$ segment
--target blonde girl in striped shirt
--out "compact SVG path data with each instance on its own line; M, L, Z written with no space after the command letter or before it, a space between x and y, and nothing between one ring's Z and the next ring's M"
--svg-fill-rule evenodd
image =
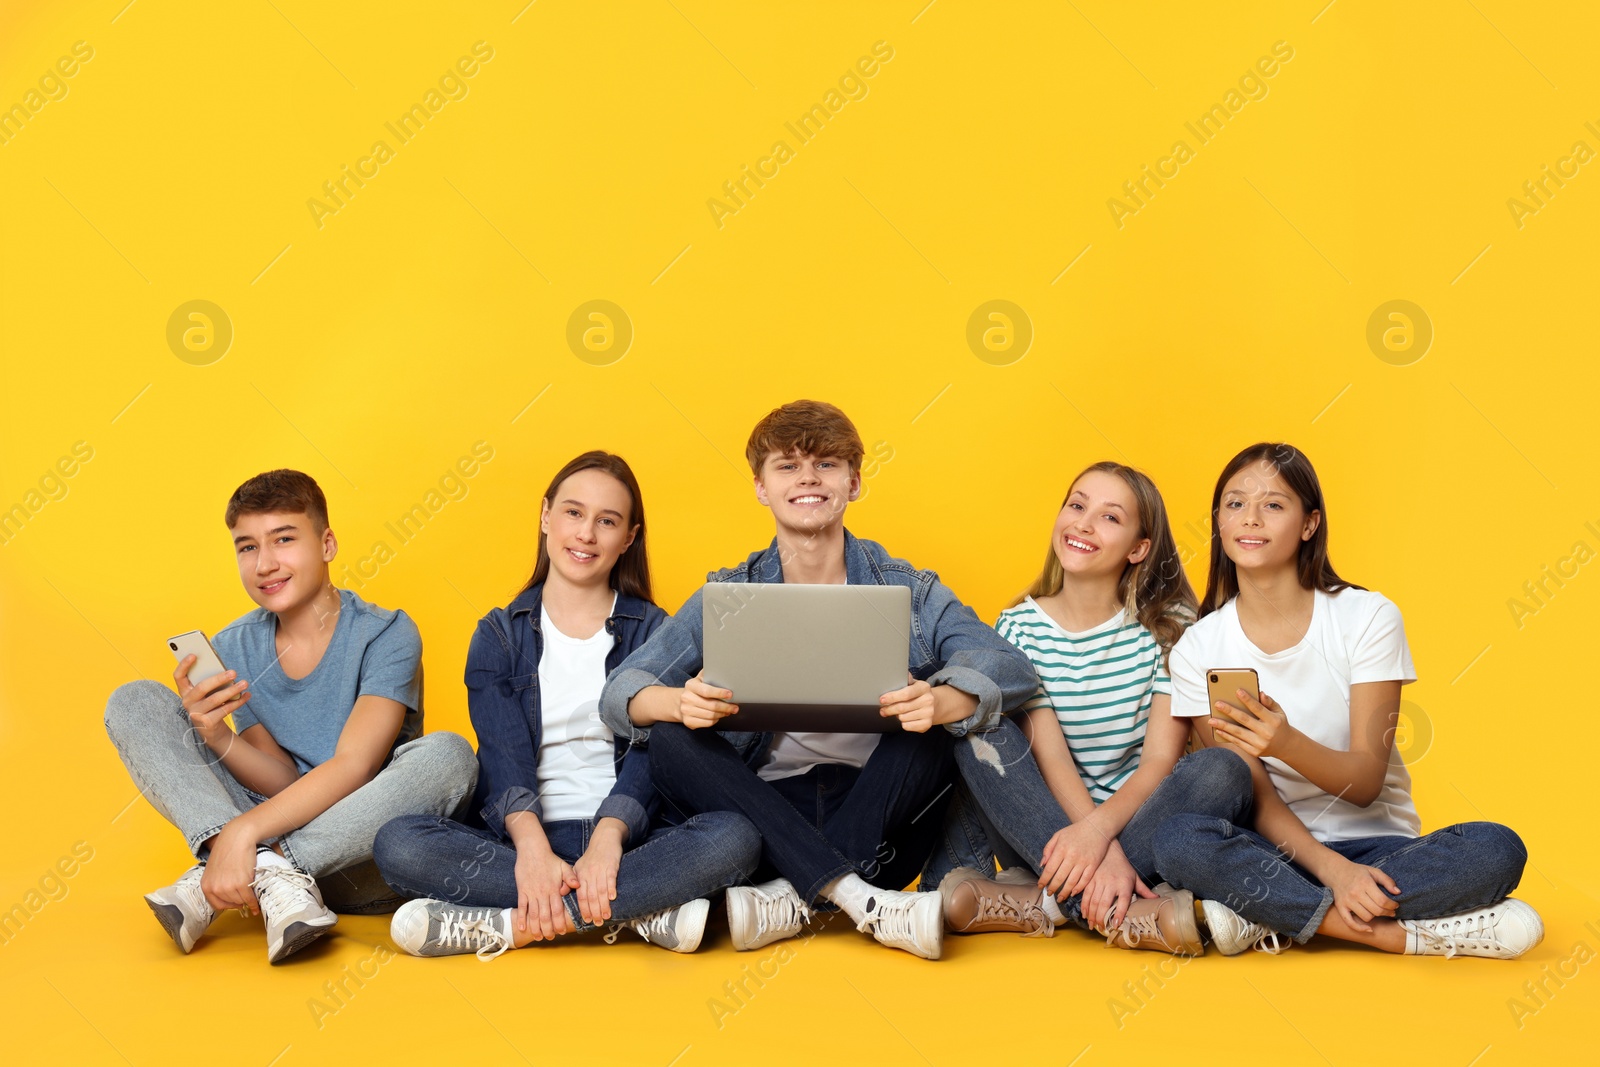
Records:
M928 869L962 863L940 881L948 928L957 933L1007 931L1047 937L1066 922L1103 933L1110 945L1194 954L1203 952L1192 894L1167 890L1154 866L1150 839L1168 815L1200 811L1236 818L1248 810L1251 798L1250 770L1238 755L1215 748L1183 756L1189 727L1171 717L1166 655L1195 615L1196 598L1182 568L1161 495L1147 475L1123 464L1102 461L1087 468L1071 484L1053 527L1043 570L1030 587L998 620L996 629L1028 655L1041 679L1035 696L992 730L968 735L956 748L966 792L952 807L945 848ZM988 877L996 852L1007 869L997 880Z

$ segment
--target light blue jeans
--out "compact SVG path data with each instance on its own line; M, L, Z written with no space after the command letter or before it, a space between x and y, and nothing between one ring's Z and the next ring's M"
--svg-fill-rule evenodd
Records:
M372 861L373 843L379 829L393 817L411 814L449 815L467 802L476 783L477 762L469 742L455 733L442 732L425 735L397 748L389 762L374 778L301 827L262 844L278 844L287 860L316 879L326 904L333 910L359 914L393 911L404 900L388 889ZM135 785L162 816L180 830L196 859L204 859L208 841L230 821L267 800L239 783L199 738L174 690L154 681L140 680L120 686L110 697L105 714L105 727Z

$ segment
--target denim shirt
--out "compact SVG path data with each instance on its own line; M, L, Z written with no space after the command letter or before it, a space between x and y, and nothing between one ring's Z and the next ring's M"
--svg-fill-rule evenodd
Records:
M957 736L994 727L1002 713L1018 707L1034 693L1039 682L1029 659L960 601L933 573L891 556L879 543L856 538L846 529L844 551L848 584L900 585L912 590L911 627L908 668L914 677L934 685L949 684L977 697L979 705L971 716L945 728ZM648 742L649 729L631 723L627 709L630 699L647 686L681 687L703 667L703 623L702 592L697 590L676 614L657 630L648 643L609 676L600 701L601 720L618 736L639 744ZM776 538L768 548L751 555L743 564L708 575L708 582L783 583L780 553ZM729 739L754 767L763 759L772 734L730 733Z
M471 809L491 831L506 837L505 819L510 814L527 811L542 819L537 772L542 723L537 672L544 639L539 625L542 584L522 592L507 607L494 609L479 622L470 644L465 669L470 717L479 742L479 775ZM594 818L615 817L627 824L630 844L643 842L659 804L649 770L647 751L629 746L627 734L619 734L615 746L617 781ZM612 614L605 622L605 630L614 636L614 644L605 661L608 674L645 643L667 617L661 607L618 592Z

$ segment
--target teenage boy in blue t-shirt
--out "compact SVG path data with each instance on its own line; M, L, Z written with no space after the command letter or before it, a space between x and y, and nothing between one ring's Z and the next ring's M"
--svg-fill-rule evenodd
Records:
M758 501L773 512L777 532L771 545L740 565L710 576L718 582L899 585L911 588L913 620L908 666L911 683L880 698L881 715L898 718L900 729L884 734L810 733L722 733L706 729L728 716L737 724L737 694L704 683L702 597L699 591L612 675L601 696L601 719L618 735L650 746L653 779L663 795L688 813L732 810L747 816L762 835L765 867L779 876L757 886L735 886L727 891L730 932L736 949L751 950L799 932L813 905L826 900L885 945L935 960L941 955L943 922L939 894L899 892L921 868L943 824L943 804L953 779L953 736L988 727L1035 692L1037 679L1027 657L985 624L929 571L920 570L844 529L844 510L860 494L863 442L845 413L827 403L799 400L772 411L754 428L746 448Z
M154 681L132 681L113 692L106 709L106 729L139 789L163 816L180 829L198 862L173 884L146 895L146 903L186 954L222 909L240 906L265 917L269 962L277 963L323 934L337 921L328 904L348 913L392 911L399 903L371 864L375 832L391 818L411 814L450 815L473 791L477 764L469 742L452 732L422 736L421 643L416 626L404 612L383 609L331 584L328 568L338 549L322 491L307 474L278 469L249 479L230 498L225 515L245 591L259 607L218 632L212 645L228 671L192 685L187 676L195 657L185 656L174 673L177 693Z

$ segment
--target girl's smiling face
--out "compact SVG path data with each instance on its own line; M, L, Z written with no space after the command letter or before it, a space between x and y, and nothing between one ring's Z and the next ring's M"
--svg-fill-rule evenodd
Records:
M1137 500L1131 488L1122 478L1104 471L1090 471L1074 483L1058 516L1052 534L1053 549L1065 574L1082 576L1121 575L1124 566L1142 561L1150 546L1149 539L1140 536L1141 520Z
M1264 461L1241 468L1224 486L1217 516L1218 530L1224 552L1237 568L1263 574L1279 569L1297 567L1300 543L1310 539L1320 523L1320 511L1307 512L1301 500L1270 462Z
M603 470L584 469L564 478L554 495L556 499L544 501L541 523L552 570L577 585L604 584L617 561L633 542L638 530L631 520L631 499L627 487Z

